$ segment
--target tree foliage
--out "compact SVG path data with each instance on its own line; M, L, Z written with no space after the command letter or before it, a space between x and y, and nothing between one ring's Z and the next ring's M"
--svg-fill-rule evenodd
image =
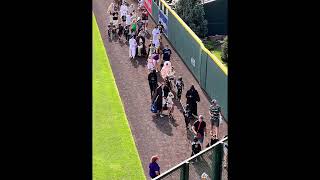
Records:
M227 64L228 60L228 39L227 35L224 39L224 41L221 47L222 53L221 52L221 57L222 61L226 62Z
M177 13L184 21L200 38L204 38L207 34L208 33L208 29L207 27L208 23L204 16L205 15L204 8L200 1L201 0L179 0L176 6L176 11Z

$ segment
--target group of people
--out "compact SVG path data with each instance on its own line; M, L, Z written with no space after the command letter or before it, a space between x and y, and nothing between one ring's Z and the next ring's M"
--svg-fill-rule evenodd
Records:
M163 111L168 111L169 118L172 118L172 114L174 110L174 98L180 101L182 96L182 92L184 88L184 83L180 75L176 80L175 75L175 71L170 61L170 58L172 53L167 44L163 49L160 49L163 31L163 26L160 21L154 28L151 33L152 38L146 47L146 37L148 33L147 29L148 25L148 12L143 6L143 0L139 0L138 10L142 11L141 16L138 16L133 4L129 5L127 2L120 0L115 0L108 8L109 19L108 32L108 36L112 39L125 37L125 41L129 43L129 58L133 59L138 56L147 58L148 79L152 101L156 106L158 116L164 117ZM198 116L197 103L200 102L200 97L198 92L193 85L192 85L186 93L185 97L187 101L184 107L184 118L187 131L189 128L189 124L191 124L191 129L194 134L194 138L191 144L192 155L199 153L204 148L203 144L207 133L206 123L202 114ZM218 135L221 116L221 109L216 100L212 100L209 110L211 126L209 143L205 147L209 147L218 141ZM150 169L150 176L153 178L160 174L160 168L156 161L160 158L157 156L152 156L149 167ZM157 72L164 81L159 85ZM197 120L192 124L192 120ZM215 134L213 133L213 129L215 129Z
M125 41L129 43L129 56L131 59L135 58L136 54L139 56L146 56L147 52L145 44L145 39L147 34L148 18L148 14L147 10L143 8L139 8L142 12L140 17L138 15L133 4L129 5L127 2L115 1L109 5L108 10L109 18L108 31L108 35L111 40L116 39L120 40L124 35Z

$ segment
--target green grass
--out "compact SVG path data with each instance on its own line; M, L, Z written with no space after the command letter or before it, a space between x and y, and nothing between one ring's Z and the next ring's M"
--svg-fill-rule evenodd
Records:
M136 147L130 129L121 100L109 62L100 34L96 21L93 15L93 180L124 180L131 179L144 180L146 179Z
M218 59L222 61L221 58L221 53L223 53L219 50L215 50L210 52L213 53Z

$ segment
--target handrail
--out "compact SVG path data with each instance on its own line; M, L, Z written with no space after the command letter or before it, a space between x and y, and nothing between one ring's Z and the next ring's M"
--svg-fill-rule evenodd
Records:
M203 51L207 53L220 68L225 74L226 75L228 75L228 70L227 66L226 66L213 54L206 48L201 40L190 28L177 14L176 12L172 10L170 6L163 0L160 0L164 5L172 14L180 23L187 31L195 40L200 46Z
M163 178L169 175L169 172L171 172L179 168L184 164L197 157L205 153L213 148L219 144L224 142L228 140L228 137L226 137L222 139L211 146L207 148L206 149L201 151L195 155L187 159L175 166L153 179L151 180L157 180L161 178Z

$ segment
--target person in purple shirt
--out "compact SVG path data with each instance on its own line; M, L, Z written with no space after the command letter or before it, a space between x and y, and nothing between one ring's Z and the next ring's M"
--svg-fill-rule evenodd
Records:
M151 178L155 178L155 177L160 175L160 168L158 164L157 165L157 160L160 158L156 155L157 156L152 156L150 161L149 168L149 174Z

